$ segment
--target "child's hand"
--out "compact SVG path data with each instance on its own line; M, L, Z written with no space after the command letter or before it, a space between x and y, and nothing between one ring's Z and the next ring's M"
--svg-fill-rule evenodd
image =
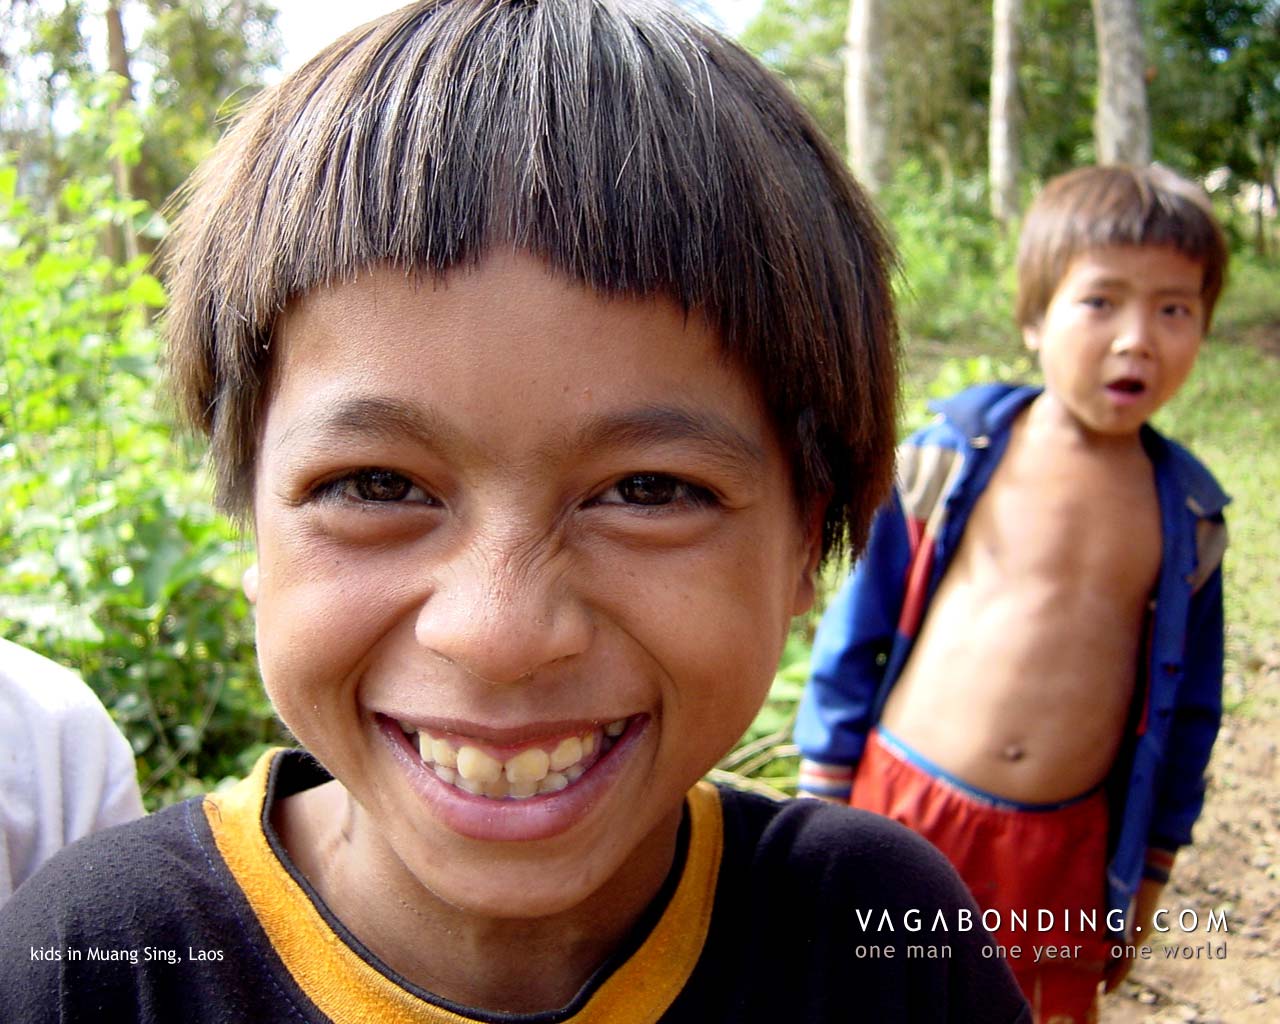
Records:
M1165 883L1145 878L1140 884L1126 931L1124 946L1125 951L1134 950L1146 941L1151 931L1152 923ZM1105 992L1110 993L1120 985L1131 971L1134 963L1133 954L1110 959L1104 971L1105 983Z
M1131 971L1135 961L1135 956L1129 955L1127 951L1134 949L1134 945L1126 943L1122 948L1126 953L1118 957L1110 958L1104 970L1104 992L1109 993L1118 988Z

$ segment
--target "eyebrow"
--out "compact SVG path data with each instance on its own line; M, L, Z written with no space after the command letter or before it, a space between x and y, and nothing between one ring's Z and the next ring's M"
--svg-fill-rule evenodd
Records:
M1129 288L1132 283L1130 279L1104 276L1086 278L1080 286L1085 289L1094 288ZM1172 286L1157 289L1152 293L1157 296L1183 296L1200 297L1203 293L1198 289L1184 288L1180 286Z
M666 405L647 405L632 409L593 416L566 440L577 449L645 447L667 444L692 444L726 468L745 473L761 467L767 459L764 447L723 417L710 412ZM296 433L306 435L308 444L321 446L354 436L393 442L409 440L440 448L461 447L467 443L462 433L437 410L374 396L354 396L307 415L290 426L277 443L277 448L285 445ZM548 445L538 454L548 460L555 457L557 445Z
M443 416L429 409L375 396L352 396L335 404L306 414L287 429L277 443L276 448L282 447L296 434L304 434L310 444L321 445L354 436L387 441L402 441L408 438L443 446L461 442L461 435Z
M649 405L618 413L603 414L588 421L578 433L578 444L582 447L642 447L664 444L694 444L727 468L740 471L753 470L763 465L767 457L762 445L746 435L725 418L710 412L663 405Z

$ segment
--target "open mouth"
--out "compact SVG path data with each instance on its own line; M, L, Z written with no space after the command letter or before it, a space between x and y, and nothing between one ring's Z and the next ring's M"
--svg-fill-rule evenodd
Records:
M549 740L503 756L502 752L456 736L434 735L403 721L396 723L408 741L417 751L424 766L446 784L473 795L495 800L523 800L564 790L575 782L609 751L626 730L630 720L623 718L570 735Z
M1124 377L1110 382L1106 385L1108 390L1128 395L1136 395L1140 394L1146 390L1146 384L1137 378Z

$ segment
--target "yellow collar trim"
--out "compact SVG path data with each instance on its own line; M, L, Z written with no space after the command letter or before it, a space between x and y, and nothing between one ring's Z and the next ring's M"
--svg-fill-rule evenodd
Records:
M261 825L271 761L281 752L272 750L260 758L250 776L232 789L206 797L202 806L219 852L247 898L270 943L300 988L336 1024L360 1024L372 1020L394 1024L475 1024L475 1020L428 1003L396 984L353 950L331 929L305 892L272 850ZM667 908L640 948L599 987L578 1013L563 1024L655 1024L686 984L700 956L709 928L723 843L723 823L719 795L705 780L687 793L690 827L687 855L681 878Z

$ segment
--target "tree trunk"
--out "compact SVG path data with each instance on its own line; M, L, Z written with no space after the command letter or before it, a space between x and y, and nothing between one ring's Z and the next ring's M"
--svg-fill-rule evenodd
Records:
M1255 231L1254 248L1258 256L1265 259L1270 256L1270 247L1268 237L1268 219L1280 217L1280 193L1277 189L1277 181L1280 176L1280 163L1277 159L1277 146L1263 142L1258 145L1259 157L1258 161L1257 190L1255 209Z
M882 0L850 0L849 16L846 34L847 56L845 83L846 113L846 139L850 163L855 176L872 195L877 194L887 182L887 94L883 63L884 38Z
M1022 0L993 0L993 42L989 121L989 183L991 212L998 222L1007 227L1019 214L1018 176L1019 170L1017 116L1017 80L1019 64L1019 36L1022 8Z
M1120 163L1144 165L1151 161L1151 131L1146 89L1144 47L1138 0L1092 0L1098 53L1099 83L1094 129L1098 163Z
M125 42L119 0L109 0L106 12L109 70L124 80L124 85L117 101L118 105L130 104L133 99L133 81L130 73L128 53ZM137 234L131 222L127 220L120 226L119 238L114 230L107 233L107 252L114 262L128 262L137 257L139 251ZM134 195L132 172L123 155L117 154L113 161L117 189L120 200L129 201Z

